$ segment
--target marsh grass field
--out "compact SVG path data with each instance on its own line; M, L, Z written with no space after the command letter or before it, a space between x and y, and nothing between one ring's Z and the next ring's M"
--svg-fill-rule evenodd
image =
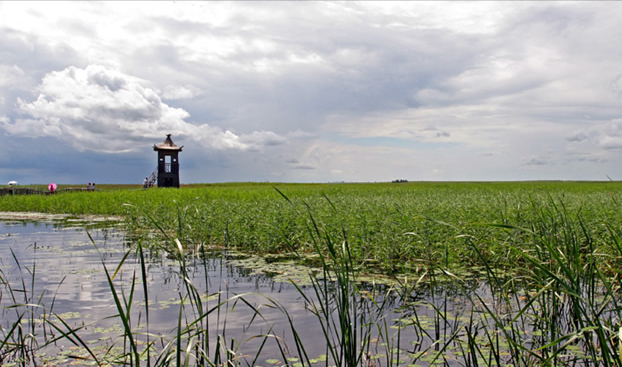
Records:
M122 216L131 243L122 262L106 270L122 330L122 351L116 351L112 362L79 339L80 331L36 313L55 333L55 338L68 338L87 352L82 358L95 365L257 365L395 366L399 365L514 366L622 366L620 287L622 264L622 182L603 182L433 182L346 184L287 184L253 183L190 185L177 189L142 189L137 186L98 185L100 191L38 196L8 196L0 198L0 211ZM241 353L226 336L210 334L205 321L229 302L245 303L243 297L219 302L215 308L202 301L202 292L184 274L187 267L213 253L253 253L273 262L286 261L311 270L308 285L299 288L302 300L317 318L326 354L321 358L308 354L291 318L292 340L283 341L268 332L255 337L282 348L282 358L261 364L259 358L240 358ZM115 283L115 275L129 260L144 264L148 254L163 254L178 261L181 278L188 279L180 293L185 309L181 312L169 343L140 338L131 321L132 297L136 292L149 299L144 265L126 287ZM31 308L46 309L33 294L28 302L17 302L16 286L2 278L2 300L16 300L7 307L24 311L18 323L3 325L0 331L0 362L36 366L33 340L39 337ZM384 283L384 292L397 298L405 317L385 318L387 296L373 296L366 285ZM431 312L423 323L414 295L423 290L434 300L427 305ZM448 308L448 298L458 298L468 305L460 313ZM287 308L267 299L266 304L281 311L287 320ZM364 311L359 307L363 299L369 301ZM259 320L262 312L252 306Z

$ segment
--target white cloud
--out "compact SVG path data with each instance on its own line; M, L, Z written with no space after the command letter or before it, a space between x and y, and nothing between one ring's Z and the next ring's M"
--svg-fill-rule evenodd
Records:
M197 95L196 88L192 87L180 86L167 86L163 92L162 97L166 99L172 100L191 99Z
M3 128L7 129L12 135L23 136L34 138L49 136L56 137L62 137L62 130L59 125L59 120L54 118L55 124L49 124L44 121L31 119L19 119L17 123L11 124L8 119L1 121L0 122Z
M594 151L600 148L605 150L620 149L622 148L622 119L616 119L609 121L598 121L594 122L588 127L574 131L565 138L571 143L575 150Z
M621 5L609 2L373 2L98 2L62 3L0 2L0 126L5 136L54 137L85 151L112 152L161 141L166 133L188 148L184 156L195 162L196 177L211 169L209 178L262 179L267 172L292 180L362 180L408 178L465 179L601 177L605 161L611 167L622 158L622 132L619 125L622 84L622 48L616 46ZM55 139L33 139L31 144L48 144ZM271 154L255 154L268 148Z
M0 64L0 87L16 87L20 85L25 77L25 73L21 68L16 65Z
M607 149L622 149L622 136L604 136L599 139L598 144L599 146L604 148Z
M39 88L39 96L32 103L18 99L20 111L31 118L21 118L12 123L5 120L0 122L0 126L10 134L29 137L51 136L64 140L78 149L109 153L130 151L146 139L158 139L168 133L195 141L207 148L214 149L233 149L246 150L282 144L286 142L285 138L268 131L258 131L245 135L238 135L207 124L195 124L184 121L190 117L188 111L165 104L154 90L144 86L145 82L139 79L99 65L91 65L83 69L71 67L61 71L48 73L43 79Z

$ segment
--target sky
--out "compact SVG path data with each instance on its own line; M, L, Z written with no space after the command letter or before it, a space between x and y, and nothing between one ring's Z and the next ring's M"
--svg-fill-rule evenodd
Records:
M314 2L310 1L188 2L7 2L0 4L0 184L13 180L21 184L54 182L67 184L106 183L141 184L158 164L153 145L162 143L168 133L183 150L179 155L181 184L243 181L268 182L376 182L403 179L411 181L614 180L622 180L622 2L435 2Z

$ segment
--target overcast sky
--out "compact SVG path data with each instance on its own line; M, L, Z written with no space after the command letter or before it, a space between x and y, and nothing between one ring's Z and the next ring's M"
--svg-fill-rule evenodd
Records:
M307 182L419 180L533 180L538 179L593 180L622 179L622 2L176 2L8 2L0 4L0 185L13 179L23 183L140 183L157 165L153 144L160 144L170 132L175 143L184 147L179 157L182 183L244 181Z

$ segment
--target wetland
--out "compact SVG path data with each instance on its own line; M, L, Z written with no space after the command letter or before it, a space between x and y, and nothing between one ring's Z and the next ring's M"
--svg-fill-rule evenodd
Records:
M2 321L0 355L3 365L151 365L335 366L524 365L620 365L620 247L622 186L618 183L534 182L530 183L440 183L307 185L229 184L153 190L110 189L95 193L77 193L32 198L15 196L2 198L0 211L14 211L1 222L0 260Z

